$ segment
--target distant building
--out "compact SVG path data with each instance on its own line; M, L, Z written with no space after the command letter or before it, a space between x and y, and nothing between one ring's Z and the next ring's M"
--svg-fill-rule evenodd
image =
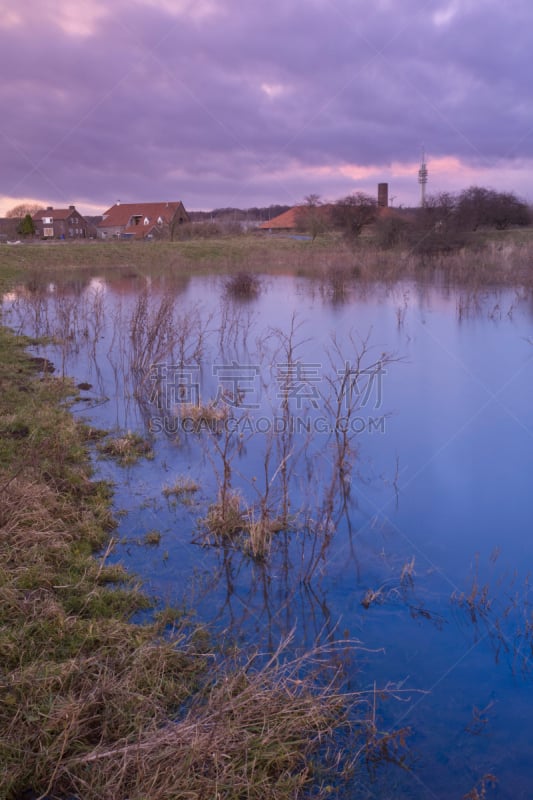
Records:
M314 206L304 205L295 206L286 211L259 225L259 230L267 230L273 232L292 232L305 229L311 221L320 220L324 226L328 227L331 223L331 204L326 204Z
M66 209L55 209L51 206L44 210L40 210L33 215L32 219L34 223L36 236L47 239L84 239L89 236L88 229L88 224L84 217L77 210L73 204Z
M97 238L98 233L97 228L98 225L103 219L102 215L85 215L85 220L87 221L88 229L88 236L93 239Z
M421 165L418 174L418 181L420 185L421 189L421 195L420 204L423 208L426 204L426 188L428 181L428 170L426 160L425 150L423 148L422 152L422 156Z
M21 219L16 218L0 218L0 242L4 242L19 239L18 228Z
M311 228L319 223L322 231L335 228L334 205L330 204L325 204L314 207L304 205L296 206L260 225L258 229L275 233L294 233ZM385 219L411 223L415 220L412 213L399 208L392 208L388 204L382 205L378 201L374 223ZM315 215L310 217L306 215Z
M324 226L329 227L332 223L332 211L335 205L329 204L324 204L315 206L304 205L296 206L268 221L262 223L259 227L262 230L267 230L273 232L289 232L305 227L305 218L306 214L314 213L314 220L320 219ZM377 195L378 217L382 216L382 210L389 208L389 187L388 183L379 183Z
M383 182L378 184L378 207L382 208L386 208L389 204L388 193L389 190L388 183Z
M144 203L117 203L104 212L102 221L98 223L97 230L98 238L107 239L117 238L127 240L139 240L166 237L173 239L176 226L189 222L190 218L181 201L174 202Z
M298 213L304 206L296 206L271 219L262 223L258 226L260 230L279 231L293 231L297 229L298 225Z

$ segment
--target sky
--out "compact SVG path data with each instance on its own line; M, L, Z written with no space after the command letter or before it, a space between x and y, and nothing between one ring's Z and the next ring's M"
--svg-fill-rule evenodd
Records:
M378 182L389 182L389 195L395 206L419 203L418 169L424 147L429 171L428 195L480 185L515 193L533 203L533 110L531 72L533 45L533 5L530 0L323 0L53 0L0 0L0 216L22 199L62 208L73 203L84 214L99 214L116 202L182 200L188 210L296 204L311 192L330 202L357 190L376 195Z

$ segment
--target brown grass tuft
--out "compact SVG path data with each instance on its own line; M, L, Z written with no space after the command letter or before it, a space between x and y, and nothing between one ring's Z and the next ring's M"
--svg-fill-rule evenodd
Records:
M0 421L15 415L28 432L22 439L2 438L0 480L0 651L3 660L0 687L0 784L3 798L14 800L29 789L39 796L62 797L75 796L88 800L170 800L174 798L298 798L315 786L320 797L320 782L311 766L330 767L337 776L340 754L333 731L346 725L349 700L338 688L336 671L329 672L332 653L313 653L306 659L290 662L282 648L271 658L237 656L233 662L217 666L220 655L215 642L193 633L187 616L167 610L148 625L130 623L131 614L148 603L121 567L105 563L112 548L108 487L89 481L84 443L86 434L59 404L69 387L55 379L37 380L20 369L25 360L14 338L0 331ZM230 499L229 510L242 522L241 506ZM212 511L213 525L228 524L228 511L220 518Z

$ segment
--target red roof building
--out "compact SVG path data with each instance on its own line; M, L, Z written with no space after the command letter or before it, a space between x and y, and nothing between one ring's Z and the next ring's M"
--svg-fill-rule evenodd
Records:
M298 227L297 218L298 210L303 207L299 206L295 206L270 220L263 222L259 227L260 230L270 230L275 231L294 230Z
M306 215L316 215L311 218L315 223L317 219L321 221L324 227L333 227L332 214L333 207L332 203L312 207L304 205L295 206L287 211L261 224L258 229L276 232L294 232L298 230L306 230ZM389 206L385 207L376 206L376 219L381 219L390 218L401 219L408 222L412 222L412 215L402 209L393 208ZM308 223L307 227L311 227Z
M77 210L73 204L66 209L55 209L49 206L47 209L41 210L35 213L32 218L35 228L35 235L48 239L82 239L87 238L89 225L82 215Z
M304 230L308 227L307 223L312 216L313 221L319 220L325 225L329 225L331 220L331 210L332 206L328 204L312 206L303 205L295 206L270 220L262 223L259 227L260 230L277 231L291 231Z
M139 240L163 237L174 238L175 226L191 221L181 201L174 202L144 203L123 204L119 202L104 212L102 221L97 225L98 237L104 239L118 238L122 239Z

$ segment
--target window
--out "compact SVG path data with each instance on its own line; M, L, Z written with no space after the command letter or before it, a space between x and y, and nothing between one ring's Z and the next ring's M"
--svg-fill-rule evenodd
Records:
M53 237L54 234L53 229L52 227L44 227L43 230L43 236L46 237Z
M43 217L43 225L52 225L53 223L53 218L51 217Z

